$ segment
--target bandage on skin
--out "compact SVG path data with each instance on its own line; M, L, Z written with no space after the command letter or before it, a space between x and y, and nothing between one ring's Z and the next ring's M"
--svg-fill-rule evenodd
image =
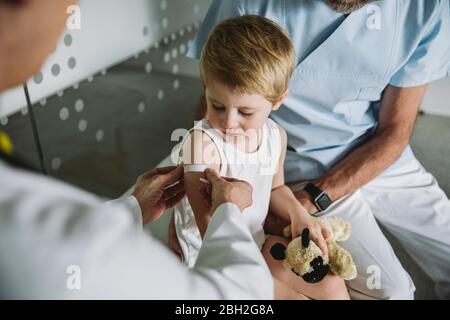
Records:
M195 164L191 164L189 165L185 165L184 168L184 173L191 172L204 172L208 167L207 165Z
M207 165L191 164L192 165L185 165L184 168L184 173L191 172L199 172L203 173L208 167ZM200 178L200 181L206 184L210 184L211 183L207 180L203 178Z

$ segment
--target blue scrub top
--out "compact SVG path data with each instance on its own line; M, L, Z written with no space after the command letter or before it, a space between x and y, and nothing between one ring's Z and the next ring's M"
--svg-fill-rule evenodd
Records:
M231 17L247 14L261 15L275 21L289 32L297 57L297 65L290 83L290 93L283 106L270 116L286 130L288 135L288 149L285 164L285 178L287 183L314 179L326 172L354 148L373 134L376 128L381 96L386 86L409 87L421 85L450 75L450 0L392 0L376 1L348 15L335 12L322 0L214 0L187 56L198 59L211 29L221 21ZM396 165L404 162L414 157L409 146Z

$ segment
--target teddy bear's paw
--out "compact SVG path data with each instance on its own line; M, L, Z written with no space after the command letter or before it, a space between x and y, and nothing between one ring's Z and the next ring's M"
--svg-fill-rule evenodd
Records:
M335 243L331 245L331 249L329 245L330 255L329 259L330 263L331 271L345 280L351 280L357 277L357 270L352 257L349 252Z
M338 241L343 242L348 240L351 234L351 225L345 221L343 219L342 222L340 230L341 231L338 237L336 237L336 241Z
M338 217L334 217L330 218L323 218L322 220L324 223L332 233L333 235L333 240L341 242L349 239L351 232L351 228L350 224L343 219Z
M342 278L343 279L347 281L355 279L357 276L357 272L356 267L353 262L354 261L348 262L339 266L331 266L331 271Z

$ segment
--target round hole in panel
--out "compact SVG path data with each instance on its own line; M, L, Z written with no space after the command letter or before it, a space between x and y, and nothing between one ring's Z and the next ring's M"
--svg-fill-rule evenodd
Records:
M68 108L65 108L65 107L60 110L59 116L62 121L66 121L69 117L70 116L70 112L69 112Z
M36 84L39 84L43 82L43 76L42 72L37 73L36 75L34 75L33 79Z
M167 9L168 5L168 4L167 0L161 0L160 5L161 10L163 10L163 11Z
M82 132L86 131L88 124L87 120L83 119L79 121L78 128L81 133Z
M164 90L160 89L157 94L158 101L159 100L163 100L164 98Z
M68 66L70 69L74 69L76 66L77 62L75 57L70 57L68 60Z
M51 162L51 168L56 171L60 169L62 162L60 158L54 158Z
M146 73L151 73L152 69L152 64L151 62L147 62L145 66L145 69Z
M73 41L73 39L71 35L70 34L66 34L64 37L64 44L68 47L70 47L72 45Z
M173 85L174 90L178 90L180 86L180 81L181 80L178 79L174 80Z
M98 142L102 141L104 137L104 134L103 129L102 131L101 129L97 131L96 135L96 139Z
M145 111L145 104L146 103L142 102L141 103L140 102L138 106L138 110L141 114L142 113Z
M54 76L58 76L60 74L61 70L60 66L58 65L60 64L54 64L51 68L51 72Z
M75 110L78 112L82 112L84 108L84 101L82 99L78 99L75 103Z

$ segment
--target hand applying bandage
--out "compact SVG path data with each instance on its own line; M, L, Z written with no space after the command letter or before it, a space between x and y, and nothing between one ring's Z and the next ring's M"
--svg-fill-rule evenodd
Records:
M205 205L206 206L211 209L211 214L213 215L216 209L221 205L225 203L231 203L236 205L241 212L248 207L252 205L253 201L253 189L251 185L244 181L229 178L221 177L213 169L205 169L204 174L205 178L199 178L203 185L199 188ZM172 216L169 226L168 241L169 248L180 257L182 256L182 252L176 233L174 220ZM185 171L192 172L192 167L191 170L185 168Z
M184 197L185 193L183 183L177 183L183 178L183 171L181 167L167 167L163 168L157 168L147 173L140 176L137 181L133 195L137 200L141 208L144 225L158 219L165 210L172 207L180 201Z
M241 180L231 178L221 177L212 169L205 169L205 175L208 181L202 188L204 197L204 201L210 205L212 214L221 204L229 202L234 204L239 208L241 212L252 204L252 194L253 188L249 183ZM206 180L201 179L204 183Z

